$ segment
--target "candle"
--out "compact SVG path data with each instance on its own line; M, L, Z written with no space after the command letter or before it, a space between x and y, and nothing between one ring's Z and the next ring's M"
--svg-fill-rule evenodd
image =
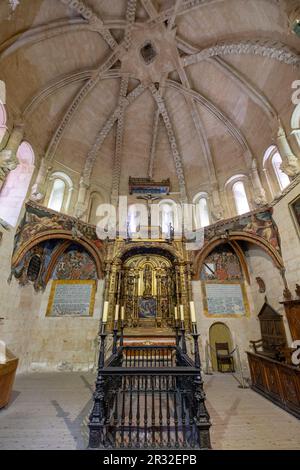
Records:
M125 308L123 305L121 308L121 320L124 321L125 317Z
M117 304L115 308L115 321L118 321L119 317L119 305Z
M191 301L190 304L190 309L191 319L192 323L196 323L196 317L195 306L194 301Z
M184 321L184 306L182 305L180 305L180 311L181 321Z
M106 301L104 303L102 319L102 322L105 323L107 322L108 315L109 303L110 302Z
M174 313L175 319L177 322L178 316L178 309L176 305L174 308Z

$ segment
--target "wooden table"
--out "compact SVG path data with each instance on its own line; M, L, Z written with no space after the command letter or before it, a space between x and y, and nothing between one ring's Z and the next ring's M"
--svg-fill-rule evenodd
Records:
M8 349L6 352L7 359L5 364L0 364L0 409L8 405L10 400L14 382L19 359L13 355Z
M247 352L250 369L252 383L251 388L273 402L299 419L300 419L300 368L279 362L269 357L263 356L265 355Z

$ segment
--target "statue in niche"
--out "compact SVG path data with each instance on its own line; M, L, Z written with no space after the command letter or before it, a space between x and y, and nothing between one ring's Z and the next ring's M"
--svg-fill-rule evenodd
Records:
M148 264L145 268L144 273L144 294L143 292L144 297L151 296L152 294L152 271L150 266Z
M132 294L134 290L134 275L130 274L127 279L127 290L128 294Z
M161 295L164 297L168 295L168 281L167 277L162 277L161 280Z
M164 320L168 318L169 309L168 306L168 302L167 300L163 300L161 303L161 316L163 320L164 318Z

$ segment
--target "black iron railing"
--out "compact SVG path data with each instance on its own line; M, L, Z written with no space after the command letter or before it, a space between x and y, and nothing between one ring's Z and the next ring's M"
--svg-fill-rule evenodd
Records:
M121 337L120 345L114 348L115 353L104 364L104 355L106 334L102 331L99 361L99 367L94 398L94 404L89 423L90 433L89 447L101 449L132 448L174 449L178 448L205 449L210 449L210 438L209 434L210 422L206 407L200 368L200 359L198 345L198 335L194 333L195 361L192 361L182 350L182 337L177 339L177 346L146 346L140 347L122 346L123 342Z

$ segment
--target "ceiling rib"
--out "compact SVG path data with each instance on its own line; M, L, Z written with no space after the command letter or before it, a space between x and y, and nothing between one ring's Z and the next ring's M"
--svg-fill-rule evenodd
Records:
M122 110L124 110L132 103L145 91L145 87L140 83L135 89L128 94L126 98L123 99L122 108L119 104L110 116L98 134L93 146L88 154L83 172L83 180L86 185L90 185L90 180L96 159L99 151L105 139L109 133L115 123L119 117Z
M174 161L175 169L179 185L180 192L181 202L185 203L187 200L186 183L184 173L182 158L179 152L175 134L173 127L166 105L165 101L153 83L149 88L154 98L159 110L165 125L169 141L170 146Z
M70 7L74 10L81 16L89 22L93 30L97 31L103 38L106 42L113 50L117 48L118 44L98 14L97 14L81 0L76 0L76 2L71 2ZM65 0L59 0L65 4L66 5Z
M220 57L217 56L207 59L210 62L215 66L219 68L219 70L236 83L237 86L255 103L266 113L267 117L273 119L277 119L278 114L275 108L261 90L260 90L250 82L249 78L245 76L233 66ZM200 52L197 48L181 38L177 35L177 47L187 54L196 54Z
M129 76L122 78L121 82L119 100L119 105L120 109L119 116L117 122L117 127L115 148L115 152L113 164L112 183L111 202L117 206L117 200L119 195L120 181L121 172L122 156L124 133L125 101L127 94L129 80Z
M251 149L246 138L240 130L225 113L221 110L213 103L198 92L191 89L186 88L182 85L175 82L171 80L167 80L166 85L176 89L184 94L190 95L194 100L198 102L208 110L208 112L221 122L227 129L231 135L241 147L243 151L243 154L246 159L248 169L250 169L252 165L253 158Z
M195 127L200 144L203 150L205 162L210 181L213 185L217 184L217 178L212 155L211 151L204 126L197 108L195 103L193 99L190 95L184 95L185 99ZM181 65L180 61L178 61L177 70L181 81L184 87L191 90L191 86L187 75L185 69Z
M275 60L288 65L300 66L300 55L290 47L274 40L258 39L256 40L252 40L236 42L230 42L214 45L198 52L182 58L182 65L185 67L216 56L231 55L237 55L250 54Z

